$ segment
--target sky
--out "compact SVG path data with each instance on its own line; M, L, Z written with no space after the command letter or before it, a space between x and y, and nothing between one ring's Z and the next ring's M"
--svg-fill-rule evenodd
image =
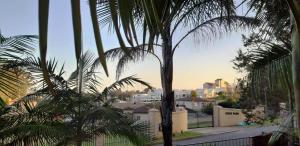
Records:
M242 47L242 41L241 34L247 32L247 30L242 30L223 35L221 38L202 38L196 39L193 37L188 37L177 49L174 56L174 76L173 89L192 89L201 88L204 82L212 82L218 78L222 78L232 84L239 75L233 68L232 60L236 54L237 50ZM66 77L74 70L76 65L71 14L70 0L50 0L48 40L48 58L54 57L60 61L60 64L65 64ZM7 36L22 35L24 34L29 35L38 35L38 0L0 0L0 30L3 35ZM155 87L160 88L160 84L159 63L152 57L150 56L145 58L143 62L133 63L128 65L123 76L134 75L148 82ZM90 17L87 0L82 0L81 4L83 39L83 46L84 50L89 50L97 55L93 32ZM119 46L117 40L114 34L101 26L101 33L105 50ZM108 85L115 80L115 62L108 62L109 73L109 77L106 77L103 70L101 75L103 86ZM175 38L184 35L182 30L176 33ZM142 86L138 85L134 89L142 89ZM180 28L183 30L186 28Z

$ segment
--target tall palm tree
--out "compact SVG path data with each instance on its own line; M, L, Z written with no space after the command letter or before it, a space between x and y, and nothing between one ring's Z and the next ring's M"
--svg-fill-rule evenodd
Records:
M246 17L236 15L235 10L236 7L233 0L167 0L163 1L155 0L135 0L131 1L115 0L98 0L98 5L97 10L100 23L108 24L113 27L119 40L120 48L113 49L106 52L106 57L119 58L117 73L117 77L119 77L126 64L131 61L139 61L146 55L150 54L157 58L160 64L161 83L163 91L161 106L162 129L164 140L164 145L168 146L172 145L172 113L174 110L174 94L172 85L173 81L173 56L176 50L183 41L188 37L193 34L197 37L207 38L210 36L219 36L224 32L228 32L235 28L240 27L250 26L256 23L253 19ZM138 34L136 30L141 26L143 39L138 39ZM178 41L174 44L174 35L179 37ZM157 51L161 51L161 57L157 55ZM183 32L183 26L187 31ZM126 48L126 43L130 45ZM158 47L159 49L155 51Z
M27 57L32 56L32 54L35 49L38 37L35 35L21 35L8 37L4 36L0 31L0 94L1 98L7 97L12 98L16 98L17 89L24 83L21 82L23 81L18 79L18 75L15 73L20 73L23 71L15 66L11 67L14 63L19 61Z
M143 133L139 132L142 125L135 123L119 110L113 108L110 104L114 99L110 97L111 93L127 85L133 86L136 82L151 88L149 84L132 76L124 78L103 89L102 93L97 89L100 83L97 75L96 68L92 53L86 52L80 58L80 63L81 67L77 69L73 72L67 81L62 77L63 73L63 67L57 71L57 62L54 60L47 62L50 80L53 83L56 94L55 96L50 93L47 86L40 86L44 84L41 66L41 62L35 59L28 59L22 64L25 66L35 74L34 76L42 81L36 83L38 87L36 92L26 96L14 104L12 110L8 113L0 117L8 121L0 131L0 138L2 143L9 145L31 145L44 144L48 143L58 145L71 145L81 146L83 142L91 140L94 136L101 135L110 135L126 137L132 142L138 145L144 145Z

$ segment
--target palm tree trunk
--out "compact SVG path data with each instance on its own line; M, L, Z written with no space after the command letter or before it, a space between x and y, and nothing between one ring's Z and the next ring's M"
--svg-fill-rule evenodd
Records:
M293 60L292 64L293 70L293 83L294 89L295 103L296 109L297 125L297 129L299 134L300 132L300 1L298 0L294 0L292 1L288 1L289 6L291 11L291 18L295 18L293 19L292 20L292 26L293 24L292 31L292 38L291 36L293 51L293 56L292 54ZM299 141L300 139L300 133L299 135Z
M293 79L294 91L295 97L296 103L295 101L296 109L297 123L298 133L300 133L300 36L299 31L295 30L294 29L292 36L292 40L294 48L293 49ZM299 134L299 138L300 140L300 136Z
M162 124L161 122L164 141L164 146L172 146L172 113L174 109L174 93L172 88L173 74L173 64L172 43L172 39L170 35L170 28L166 28L165 31L166 31L166 35L162 36L163 46L162 48L163 64L161 68L161 81L163 92L161 104L161 114Z

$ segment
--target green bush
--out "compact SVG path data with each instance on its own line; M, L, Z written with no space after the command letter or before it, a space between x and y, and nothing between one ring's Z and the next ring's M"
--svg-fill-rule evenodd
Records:
M237 102L229 98L230 99L226 99L226 100L219 103L218 104L218 105L223 107L226 108L238 108L239 109L240 108L240 104Z

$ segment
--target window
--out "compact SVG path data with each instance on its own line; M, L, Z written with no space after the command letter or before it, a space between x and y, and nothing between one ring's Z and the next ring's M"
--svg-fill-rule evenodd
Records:
M136 120L140 120L140 116L136 116Z

